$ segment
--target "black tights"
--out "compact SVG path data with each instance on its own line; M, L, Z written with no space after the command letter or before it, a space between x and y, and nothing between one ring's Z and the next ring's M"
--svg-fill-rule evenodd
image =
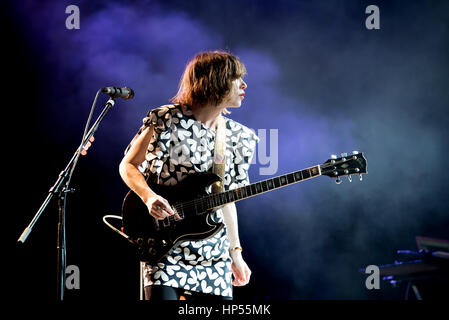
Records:
M175 288L166 286L158 285L153 286L149 286L145 287L145 299L148 300L160 301L163 300L177 300L200 301L211 301L209 302L217 301L221 301L232 300L232 298L223 296L191 291L187 291L181 288Z

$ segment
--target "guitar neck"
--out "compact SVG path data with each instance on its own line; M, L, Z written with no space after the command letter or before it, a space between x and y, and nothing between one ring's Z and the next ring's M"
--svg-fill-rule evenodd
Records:
M197 209L197 212L202 212L234 202L238 201L280 188L319 176L321 175L321 170L320 165L311 167L276 177L264 180L231 190L205 196L194 200L194 204Z

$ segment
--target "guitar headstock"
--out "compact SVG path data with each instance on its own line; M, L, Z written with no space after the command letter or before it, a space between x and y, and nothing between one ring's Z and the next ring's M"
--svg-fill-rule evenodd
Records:
M341 157L337 158L337 156L333 155L325 163L320 166L321 172L322 175L326 175L332 178L336 178L336 182L337 184L341 183L340 176L348 176L350 183L352 180L351 176L356 174L360 176L360 180L362 180L362 174L368 174L366 169L367 165L366 160L362 153L354 150L350 156L346 153L342 153Z

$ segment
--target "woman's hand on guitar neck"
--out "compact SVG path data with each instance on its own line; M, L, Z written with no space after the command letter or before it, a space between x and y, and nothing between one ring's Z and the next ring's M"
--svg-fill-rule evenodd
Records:
M146 205L151 216L153 216L155 219L162 220L166 218L175 214L173 210L170 206L167 200L160 196L156 194L149 196L145 202Z

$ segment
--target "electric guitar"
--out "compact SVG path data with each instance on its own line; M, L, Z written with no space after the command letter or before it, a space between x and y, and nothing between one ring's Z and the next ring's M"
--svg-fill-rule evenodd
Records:
M129 191L125 197L122 208L122 231L128 236L128 240L136 246L138 258L151 264L156 263L172 249L181 242L189 240L194 241L202 240L213 236L223 228L224 224L215 222L212 216L214 212L225 204L235 202L286 186L324 175L335 178L337 183L341 182L341 176L347 176L351 182L351 175L359 174L362 180L362 174L366 174L366 160L362 154L355 151L350 155L344 154L340 157L333 156L323 164L304 169L254 183L231 190L218 193L211 193L213 183L222 182L219 176L210 172L203 172L190 175L174 186L168 186L157 184L150 185L151 189L169 202L176 215L158 221L150 215L147 206L133 191Z

